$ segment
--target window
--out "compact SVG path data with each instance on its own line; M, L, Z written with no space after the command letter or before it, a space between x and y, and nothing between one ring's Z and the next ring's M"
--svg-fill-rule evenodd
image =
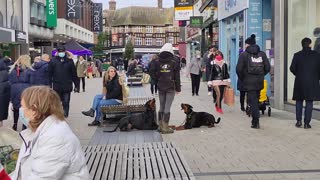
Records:
M31 23L37 23L36 20L37 22L38 16L38 3L31 1L30 4L30 13Z
M320 52L320 33L318 28L320 27L320 1L316 0L300 1L302 0L288 0L288 21L287 48L287 72L286 76L287 80L287 97L285 97L289 103L295 103L295 101L292 101L294 82L295 77L290 71L290 65L291 65L294 53L298 52L302 49L301 40L305 37L311 38L312 42L312 49L316 50L316 51ZM320 102L314 102L314 108L320 108Z
M157 38L156 41L156 45L158 46L162 46L163 44L163 39L161 38Z
M148 46L152 45L152 38L146 38L145 41L145 45Z
M162 28L161 27L157 27L155 31L157 32L155 33L163 33Z
M135 38L135 45L142 45L142 38L137 38L139 37Z
M129 32L129 26L125 26L125 32Z
M43 4L39 4L38 7L38 16L39 20L43 20L41 21L46 22L46 18L45 7Z
M172 37L168 37L168 43L174 44L174 38Z
M146 26L146 33L153 33L153 26Z
M119 46L122 46L123 44L123 38L119 38Z

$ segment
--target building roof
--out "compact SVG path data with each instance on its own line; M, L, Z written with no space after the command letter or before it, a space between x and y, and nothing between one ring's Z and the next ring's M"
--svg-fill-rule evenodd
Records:
M104 10L104 16L106 19L106 26L109 26L109 21L111 21L111 26L137 25L146 26L150 25L151 26L160 26L171 25L173 24L174 16L174 9L172 8L162 8L162 9L155 7L148 7L130 6L132 7L128 7L115 10Z

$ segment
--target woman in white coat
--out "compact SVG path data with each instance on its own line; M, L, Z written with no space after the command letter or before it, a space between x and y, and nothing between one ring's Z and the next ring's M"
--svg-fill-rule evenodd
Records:
M79 141L65 121L63 108L58 94L53 90L45 86L33 86L23 91L21 98L21 107L19 111L20 119L28 128L20 133L24 143L22 144L19 155L16 167L12 177L13 180L50 180L54 179L61 180L89 180L89 173L86 164L85 158Z

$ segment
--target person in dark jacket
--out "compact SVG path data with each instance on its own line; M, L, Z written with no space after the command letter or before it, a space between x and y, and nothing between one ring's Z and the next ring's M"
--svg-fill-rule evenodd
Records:
M65 115L66 119L68 117L69 113L69 108L71 93L73 89L73 84L71 83L74 83L76 87L80 87L78 85L77 75L75 65L72 58L72 54L69 52L67 52L63 46L57 48L58 53L57 54L50 62L48 67L49 81L50 86L58 93L60 97L62 102ZM75 88L75 92L76 91L78 90Z
M11 100L13 107L14 123L12 128L17 131L17 126L19 115L19 109L21 106L21 95L24 90L29 87L34 83L32 80L32 74L34 73L31 64L31 60L30 56L26 55L21 55L17 60L12 66L9 72L9 81L11 85L11 91L10 96L11 94ZM27 128L23 124L23 129Z
M117 105L122 103L123 99L122 81L118 75L115 67L112 66L111 65L105 73L103 79L103 90L102 94L99 94L95 96L92 104L92 108L90 110L86 111L82 111L82 113L86 116L94 117L95 111L96 113L95 120L91 123L87 125L90 126L98 126L102 123L101 122L102 115L100 111L101 106L104 106Z
M228 71L228 67L223 58L223 56L222 52L218 51L217 51L215 56L214 63L212 67L211 74L211 79L208 80L208 86L213 88L213 89L215 92L216 98L214 98L215 102L214 101L215 105L216 111L221 114L223 114L222 107L222 103L224 92L226 86L230 86L230 77Z
M180 72L180 68L175 59L173 53L173 48L171 43L167 43L161 48L159 56L159 60L150 67L150 76L157 81L157 85L159 93L160 109L158 113L158 118L159 122L160 132L164 134L173 133L173 130L168 127L169 122L170 118L170 111L171 107L175 94L181 92Z
M203 56L203 66L205 66L206 78L207 81L210 81L211 77L211 72L213 64L213 60L215 59L215 56L217 49L215 46L210 46L209 45L208 50ZM209 97L212 93L212 89L209 85L208 87L208 95Z
M11 86L9 82L9 75L7 71L7 67L5 63L1 58L0 61L0 127L4 126L3 125L3 120L6 120L8 117L8 111L10 99L10 90Z
M304 38L301 43L303 48L300 52L295 53L290 67L290 71L295 75L294 87L293 92L293 97L292 99L296 101L296 127L301 127L302 123L302 117L303 101L306 101L306 105L304 115L304 128L306 129L311 128L310 124L312 116L313 105L313 101L320 101L320 87L319 83L320 77L320 55L315 51L311 50L311 45L312 41L308 38Z
M259 109L259 100L260 90L263 89L264 76L270 71L270 64L265 53L259 49L261 48L256 44L255 35L253 34L249 37L245 41L246 50L240 56L236 67L236 71L239 79L242 81L244 90L247 94L249 104L252 114L252 123L251 128L259 129L260 127L259 120L260 116Z
M39 62L35 62L33 66L34 71L35 70L32 76L34 84L35 85L42 85L49 86L49 82L48 67L50 60L50 58L48 54L44 54L41 56L41 60Z
M188 71L187 75L188 77L191 76L192 94L193 97L196 93L196 96L199 96L199 92L201 77L202 77L203 65L200 51L196 51L196 56L193 58L191 60L188 66Z
M155 78L154 80L151 76L150 85L151 94L154 95L154 92L156 96L158 93L158 91L157 82ZM153 55L151 59L151 60L148 65L149 69L149 74L150 72L150 67L153 66L154 66L155 62L156 64L158 60L158 56L157 55Z
M136 74L137 60L133 60L130 64L127 71L127 76L131 76Z

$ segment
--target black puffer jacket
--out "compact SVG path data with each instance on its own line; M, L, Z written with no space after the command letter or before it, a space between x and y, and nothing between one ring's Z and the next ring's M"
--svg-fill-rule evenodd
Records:
M236 70L238 77L242 82L243 84L243 90L246 91L254 91L263 89L263 85L264 77L270 70L270 64L265 53L261 51L260 52L260 47L257 45L252 45L248 47L247 47L245 52L241 54L240 54ZM263 69L264 72L261 74L252 74L248 72L249 61L253 56L262 57Z
M159 54L159 60L158 62L157 60L155 64L154 62L150 68L150 77L158 82L157 84L159 91L170 92L175 92L173 91L179 92L181 91L180 72L180 68L175 58L171 53L164 51Z
M49 81L49 85L53 85L52 86L55 91L62 92L71 92L73 87L73 83L74 83L76 88L78 83L77 79L77 75L75 65L72 59L66 57L62 58L61 58L57 56L50 61L48 68Z
M10 99L10 89L9 76L7 71L7 67L4 61L0 59L0 121L4 120L8 118L8 110Z
M107 90L106 99L117 99L122 101L123 99L122 91L122 87L119 82L119 77L116 73L116 75L112 80L105 82L107 83L103 86L105 86Z

